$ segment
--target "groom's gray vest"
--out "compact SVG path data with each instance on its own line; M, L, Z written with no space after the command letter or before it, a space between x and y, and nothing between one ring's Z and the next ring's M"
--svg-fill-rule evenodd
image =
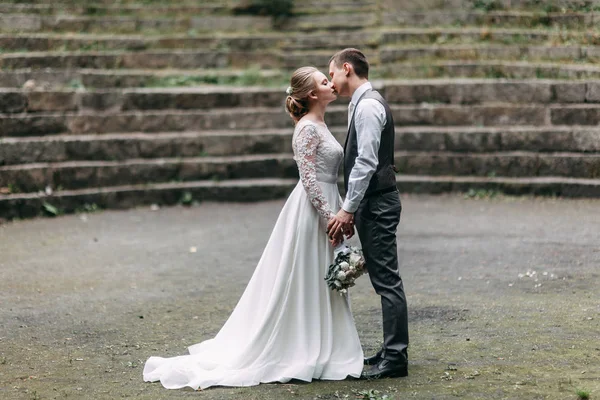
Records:
M384 107L386 114L386 123L384 129L381 134L380 148L378 154L378 163L377 168L370 181L370 183L365 193L365 197L369 197L382 191L386 191L396 187L396 182L394 162L394 147L395 133L392 113L385 99L376 90L367 90L359 99L356 105L355 105L344 148L344 186L347 193L349 175L355 163L356 158L358 154L357 145L357 132L355 126L354 116L359 103L365 99L374 99L380 102Z

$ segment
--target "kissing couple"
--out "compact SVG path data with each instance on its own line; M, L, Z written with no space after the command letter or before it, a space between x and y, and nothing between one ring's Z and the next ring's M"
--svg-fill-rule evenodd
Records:
M385 100L369 83L369 65L362 51L349 48L334 54L329 63L329 78L314 67L301 67L293 73L285 102L287 112L295 123L292 145L300 179L284 204L255 270L237 305L224 325L215 337L189 347L189 355L167 358L152 356L144 363L143 380L158 381L167 389L187 387L202 389L214 386L250 386L271 382L287 382L294 379L310 382L314 379L342 380L348 377L371 379L408 376L408 329L406 300L398 266L396 231L400 220L401 206L394 169L394 124L391 110ZM348 295L340 295L329 288L323 278L334 257L334 247L358 233L371 283L381 299L383 330L382 348L374 355L365 359L351 311ZM344 147L334 138L324 121L327 106L339 96L349 97L348 131ZM338 171L343 164L346 195L343 201L338 189Z

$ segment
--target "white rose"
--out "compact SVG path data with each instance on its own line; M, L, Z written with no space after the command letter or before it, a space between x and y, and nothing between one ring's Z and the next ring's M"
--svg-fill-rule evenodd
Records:
M347 289L343 289L341 290L340 291L341 294L346 294L347 293Z
M336 277L339 281L344 281L346 278L346 274L344 272L340 271L340 273L339 271Z
M346 263L345 261L341 263L340 264L340 268L343 270L348 270L350 266L347 261Z
M350 263L353 265L358 265L361 261L361 256L353 253L353 254L350 255Z
M335 282L334 280L334 284L337 288L341 288L342 287L341 282L340 283L337 279Z

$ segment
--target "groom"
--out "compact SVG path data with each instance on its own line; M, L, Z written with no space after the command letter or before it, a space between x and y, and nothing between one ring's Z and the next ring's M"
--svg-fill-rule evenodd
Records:
M374 289L381 297L384 338L382 349L375 355L364 360L365 366L362 377L372 379L387 377L403 377L408 375L408 332L407 307L402 280L399 274L396 238L396 230L400 220L401 205L396 185L394 166L394 124L391 111L386 101L377 91L373 90L368 78L369 65L363 53L356 49L348 48L336 53L329 61L329 73L333 86L340 96L351 97L348 118L348 131L344 151L344 179L346 197L341 209L328 225L330 237L339 237L342 232L349 237L353 235L355 224L365 257L367 269Z

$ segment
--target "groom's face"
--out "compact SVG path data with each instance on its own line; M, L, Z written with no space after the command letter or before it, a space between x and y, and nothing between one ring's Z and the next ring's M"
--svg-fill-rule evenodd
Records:
M343 65L341 67L337 67L334 61L332 61L329 66L329 73L333 87L337 94L341 96L349 96L348 85L347 72Z

